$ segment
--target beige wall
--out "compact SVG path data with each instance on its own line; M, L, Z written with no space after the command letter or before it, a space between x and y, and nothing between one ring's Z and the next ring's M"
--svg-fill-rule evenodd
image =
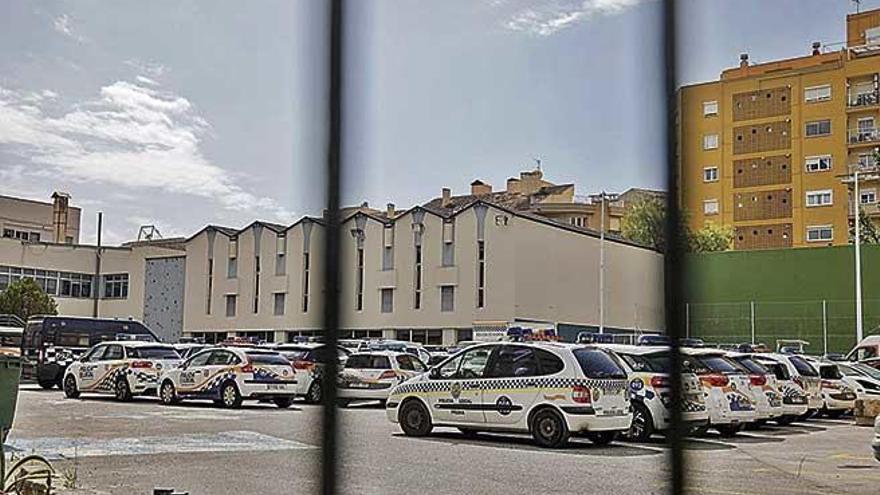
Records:
M41 241L64 243L66 239L55 239L53 224L53 205L49 203L29 200L25 199L0 196L0 234L6 229L13 229L18 231L39 232ZM79 243L81 209L71 206L68 211L68 217L67 236L72 237L74 243Z

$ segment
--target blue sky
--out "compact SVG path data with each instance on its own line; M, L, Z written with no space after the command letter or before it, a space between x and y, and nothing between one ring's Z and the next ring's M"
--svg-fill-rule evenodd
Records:
M84 239L93 239L95 211L105 211L106 236L112 243L131 239L140 224L155 223L166 235L190 234L208 222L242 226L254 218L287 222L303 214L318 214L322 208L324 4L309 0L192 0L44 1L8 0L0 3L0 193L47 199L54 189L67 190L84 210ZM579 194L632 187L663 187L663 104L659 86L662 64L659 0L361 0L350 3L346 92L346 201L382 206L390 201L403 208L432 198L446 185L463 194L475 177L502 188L506 178L533 166L533 158L540 158L548 180L577 183ZM755 62L807 53L811 41L842 41L845 15L852 8L847 0L685 0L682 23L682 81L691 82L714 78L747 50ZM880 7L880 0L863 0L863 9Z

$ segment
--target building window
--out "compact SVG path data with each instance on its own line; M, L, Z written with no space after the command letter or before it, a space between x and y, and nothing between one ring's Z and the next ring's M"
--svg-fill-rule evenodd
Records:
M381 313L393 313L393 288L381 288Z
M717 149L719 145L719 138L718 134L708 134L703 136L703 150L710 150Z
M237 267L238 245L237 238L230 238L229 242L228 251L227 278L237 278Z
M261 264L259 255L255 255L254 263L254 291L253 308L253 313L258 313L259 307L260 283L260 278Z
M307 312L309 305L310 271L310 253L304 251L303 256L303 270L302 274L303 278L302 287L302 305L301 307L303 312Z
M37 232L33 232L23 231L7 228L3 230L3 238L12 238L24 241L31 242L39 242L41 239L41 234Z
M286 274L286 262L287 240L286 233L280 233L276 239L275 273L276 276L282 276Z
M442 248L442 266L447 267L454 266L454 245L451 241L449 242L444 242Z
M826 171L831 170L832 166L832 157L829 155L824 155L818 156L807 157L805 161L806 172L815 172Z
M442 338L443 330L428 330L414 329L412 330L398 330L394 333L397 340L405 341L409 341L426 345L442 345Z
M703 202L704 210L704 215L715 215L719 213L719 201L716 199L710 199Z
M276 316L280 316L284 315L285 311L286 293L275 293L273 297L274 301L273 308L273 314Z
M454 311L454 286L440 286L441 300L441 312L450 312Z
M128 274L110 274L103 276L103 294L105 299L126 299L128 295L129 278Z
M807 137L823 136L831 134L831 122L828 118L823 120L807 122L805 131Z
M810 242L833 241L833 227L829 225L825 226L811 226L807 227L807 241Z
M880 27L871 27L864 30L865 41L865 45L873 45L880 44Z
M363 310L363 301L364 279L364 249L358 246L356 256L357 256L356 288L356 310L360 311Z
M825 85L809 87L805 88L804 93L805 97L804 98L806 103L825 101L831 100L831 85Z
M213 270L214 262L213 258L209 258L207 270L208 274L207 278L206 305L206 314L210 315L212 311L212 304L213 282Z
M454 222L452 221L445 220L443 224L442 252L441 257L441 263L443 267L447 267L454 266L455 261L454 250Z
M715 182L719 180L718 173L718 166L713 166L711 167L706 167L702 170L704 170L704 174L703 178L704 182Z
M226 317L236 317L236 312L237 296L235 295L226 295Z
M9 284L16 282L24 278L29 278L35 281L40 288L47 294L51 296L89 298L93 295L91 291L93 275L67 272L6 266L0 266L0 290L5 290Z
M876 203L876 189L866 189L861 191L860 192L860 204L871 204Z
M703 101L703 113L704 117L713 116L718 115L718 102L714 100L712 101Z
M822 190L820 191L808 191L806 194L806 206L809 207L825 206L833 204L833 195L831 190Z
M383 250L382 265L382 270L384 271L393 270L393 246L384 246Z
M421 309L422 295L422 285L423 281L422 272L422 247L418 245L415 248L414 280L414 309Z
M477 273L477 308L483 308L485 305L485 290L486 260L486 254L485 241L481 240L477 242L478 251L477 262L478 260Z

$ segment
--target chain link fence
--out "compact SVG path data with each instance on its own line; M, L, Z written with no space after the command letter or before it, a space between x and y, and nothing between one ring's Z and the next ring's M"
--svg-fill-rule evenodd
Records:
M690 337L699 338L708 343L723 345L747 343L763 343L774 349L778 339L798 339L808 341L807 352L814 354L847 352L856 344L856 317L854 300L808 300L804 301L748 301L717 303L687 303L685 308L687 322L685 333ZM865 299L863 303L863 335L880 334L880 299Z

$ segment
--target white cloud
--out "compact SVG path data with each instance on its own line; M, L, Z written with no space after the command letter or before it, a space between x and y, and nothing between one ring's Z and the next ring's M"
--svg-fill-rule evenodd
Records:
M99 96L76 104L60 114L52 114L45 108L43 99L33 97L34 93L21 93L0 88L0 145L7 151L29 160L30 164L23 173L33 176L50 176L56 181L111 184L142 193L153 190L209 199L231 210L247 211L281 221L288 221L294 215L273 200L245 190L227 171L212 163L203 153L202 142L210 127L186 98L163 91L158 86L122 81L118 81L101 88Z
M134 59L130 59L123 62L126 65L133 68L139 74L138 78L144 78L149 80L155 82L155 79L159 78L169 71L165 65L158 63Z
M649 0L554 0L537 6L533 5L516 10L505 19L504 25L507 29L524 32L539 36L548 36L596 16L605 16L616 15Z
M63 14L58 16L53 19L53 27L55 31L73 39L80 42L84 41L82 37L78 35L72 30L69 16L67 14Z

